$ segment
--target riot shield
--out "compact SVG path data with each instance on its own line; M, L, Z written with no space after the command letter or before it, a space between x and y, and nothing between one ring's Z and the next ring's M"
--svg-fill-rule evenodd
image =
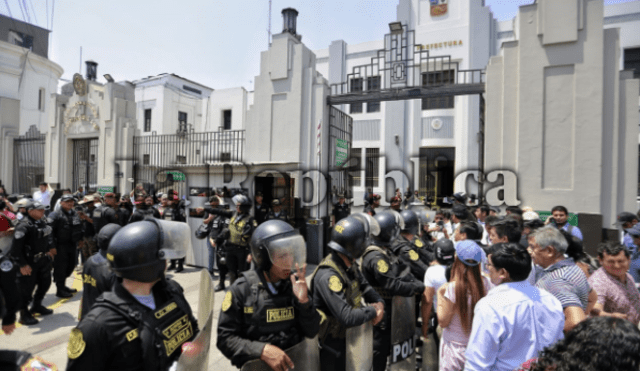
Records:
M320 361L317 335L315 338L311 339L306 338L301 342L290 348L285 351L292 361L296 370L315 371L320 371ZM245 363L241 369L241 371L272 371L272 369L264 362L258 359L256 359Z
M183 344L183 351L177 363L176 371L199 370L206 370L208 367L208 360L212 330L212 326L214 302L214 290L212 280L208 271L203 269L201 273L199 298L198 309L198 323L200 327L200 331L196 337L192 342Z
M13 239L13 235L10 236L0 237L0 253L8 254L8 252L11 248Z
M390 365L389 370L394 371L415 371L416 367L415 342L414 339L416 326L415 322L416 318L415 313L415 297L408 297L394 296L392 300L391 329L391 342Z
M373 360L373 326L370 320L362 325L346 329L346 370L359 371L371 371Z

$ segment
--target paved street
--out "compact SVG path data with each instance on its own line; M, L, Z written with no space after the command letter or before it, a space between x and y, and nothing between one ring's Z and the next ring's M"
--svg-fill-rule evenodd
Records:
M27 351L57 365L60 370L65 370L67 362L67 345L70 332L77 323L77 317L80 305L81 293L82 286L79 274L75 274L67 280L67 285L80 290L71 299L60 299L55 296L55 285L52 286L45 298L43 304L55 311L51 316L39 317L40 323L34 326L23 326L19 324L17 329L8 337L0 331L0 349L17 349ZM197 318L197 314L200 276L200 268L186 267L184 272L177 274L171 274L167 275L181 284L185 291L185 295ZM215 294L214 327L211 350L209 358L209 370L227 371L238 370L215 348L217 322L221 304L224 296L224 291ZM307 270L308 276L313 272L316 266L309 266Z

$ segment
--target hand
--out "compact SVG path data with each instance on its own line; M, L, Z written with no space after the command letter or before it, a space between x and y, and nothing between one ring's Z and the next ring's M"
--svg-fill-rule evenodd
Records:
M293 292L296 297L301 304L304 304L308 302L308 289L306 279L306 264L304 264L302 268L299 267L297 262L296 267L297 273L290 276Z
M628 318L627 314L619 313L611 313L610 316L612 317L624 319L628 319Z
M425 321L423 318L422 325L422 336L426 339L423 341L428 341L429 325L429 320Z
M247 264L250 264L252 261L252 255L250 254L248 255L246 260Z
M376 302L371 305L376 309L376 317L372 320L372 324L375 326L379 324L382 320L384 315L384 304L380 302Z
M26 265L20 268L20 272L23 276L27 276L31 275L32 269L29 265Z
M55 248L51 248L53 249L50 249L49 253L50 253L52 257L57 255L57 249Z
M15 323L14 323L10 325L3 325L2 327L2 331L7 335L11 335L13 331L14 331L16 327Z
M204 208L202 207L197 207L196 210L197 213L200 213L204 211Z
M260 359L266 363L272 370L277 371L287 371L294 368L294 364L289 357L284 351L277 347L268 343L263 349Z
M213 214L210 214L208 218L203 221L203 224L208 224L213 220L214 216Z

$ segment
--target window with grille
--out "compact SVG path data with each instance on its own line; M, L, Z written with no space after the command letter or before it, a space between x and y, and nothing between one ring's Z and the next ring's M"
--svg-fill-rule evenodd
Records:
M366 151L365 185L368 188L379 187L379 162L380 152L379 148L367 148Z
M454 70L444 70L442 71L435 71L422 74L422 86L435 86L455 83L455 74ZM444 96L442 97L430 97L422 99L422 110L443 109L447 109L454 108L455 96Z
M186 164L187 162L187 157L185 156L177 155L176 158L176 163L179 164Z
M354 78L350 79L350 91L351 93L355 93L362 92L363 90L363 78ZM350 104L350 113L362 113L363 111L363 103L359 102L361 103L354 103Z
M350 153L350 158L349 162L351 171L350 170L348 174L350 187L360 187L362 184L362 177L361 173L362 167L362 148L351 148Z
M144 114L144 132L150 132L151 130L151 122L152 110L150 109L145 109Z
M182 132L186 132L187 130L187 114L188 113L179 111L178 114L179 117L178 118L179 124L178 131Z
M367 90L370 91L376 91L380 90L380 84L381 80L380 76L373 76L367 78ZM376 102L368 102L367 105L367 112L370 113L375 112L379 112L380 110L380 102L378 101Z
M44 88L40 88L39 90L38 97L38 110L42 112L44 112L45 108L45 90Z
M223 152L221 153L220 154L220 162L230 162L231 160L231 153L227 152Z
M28 49L33 50L33 36L16 31L10 29L8 39L9 43Z
M143 157L143 165L149 165L150 163L150 155L148 154L144 154Z
M231 128L231 122L232 114L232 110L224 110L223 113L223 124L224 130L230 130Z

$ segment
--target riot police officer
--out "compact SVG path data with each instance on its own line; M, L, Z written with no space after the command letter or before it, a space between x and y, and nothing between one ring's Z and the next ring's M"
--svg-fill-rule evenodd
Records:
M51 213L50 217L53 230L53 237L57 252L53 265L54 270L53 275L57 290L56 296L63 298L67 298L72 297L77 290L66 287L65 282L67 278L71 275L77 263L77 244L82 239L84 232L82 228L82 223L77 213L73 208L74 204L74 200L72 194L62 196L59 211Z
M256 265L254 270L246 271L228 290L222 304L218 325L217 347L238 369L248 361L259 359L275 370L288 370L294 367L305 370L305 365L295 365L284 351L307 338L313 338L318 333L320 317L308 295L307 285L305 280L306 264L306 247L303 238L291 225L279 220L265 222L257 227L250 240L251 252ZM292 274L293 268L297 268L297 274Z
M371 193L368 198L368 202L363 211L363 212L373 216L377 215L375 209L379 207L380 206L380 202L381 196L378 194Z
M100 231L105 225L113 223L117 224L119 223L117 210L117 199L115 193L109 192L104 195L104 204L95 208L92 214L93 223L95 235L99 234Z
M379 226L375 220L366 214L357 214L340 220L332 230L329 246L332 253L325 257L311 277L313 302L323 318L319 334L321 371L339 371L346 370L347 358L351 359L349 365L372 358L366 356L367 350L371 355L371 350L359 349L357 354L347 354L347 343L354 340L348 333L349 329L362 325L370 321L374 326L380 323L384 314L384 301L363 277L356 262L364 251L371 234L379 234ZM362 298L371 306L362 306Z
M429 260L428 253L424 248L424 244L417 235L419 228L419 220L417 214L413 211L409 210L405 210L401 213L404 223L404 227L401 231L400 235L391 243L391 249L395 255L403 261L410 268L413 275L417 280L422 281L430 262L434 259Z
M218 270L220 275L220 282L215 288L216 293L225 289L225 281L228 270L226 264L226 258L224 248L223 230L229 225L229 219L223 216L205 213L203 223L209 225L209 233L206 237L209 243L209 272L213 278L213 274L214 261L217 261ZM215 195L210 197L210 206L213 208L222 208L219 197Z
M38 313L42 315L51 314L53 311L43 306L42 301L51 284L51 264L56 253L52 238L52 228L44 221L45 206L38 201L32 201L25 206L27 215L17 224L14 234L11 251L11 255L19 265L18 283L22 298L20 309L20 323L28 325L38 324L38 320L33 317L32 313ZM33 299L33 305L30 312L27 307ZM37 287L34 296L34 289Z
M182 201L180 201L178 195L172 191L169 191L169 201L166 208L163 213L161 219L168 221L182 222L186 223L186 213ZM176 273L182 272L184 269L184 258L179 259L171 260L168 270L175 270ZM157 211L154 207L153 209Z
M208 207L204 209L209 213L230 218L228 227L223 233L223 237L226 241L226 262L230 277L230 285L236 280L243 271L247 270L247 257L249 253L249 242L254 230L258 226L256 220L249 214L252 204L248 197L244 195L237 195L232 198L236 206L236 212L218 209Z
M15 330L16 312L20 309L21 295L16 281L18 269L15 259L9 253L9 249L5 251L0 250L0 318L2 321L2 331L9 336Z
M79 319L82 319L89 311L97 299L103 292L110 291L116 281L116 277L110 267L106 257L108 245L111 239L121 227L119 224L112 223L103 227L97 237L97 242L99 251L88 259L83 268L83 294Z
M287 211L283 209L280 200L276 199L273 199L271 205L271 209L268 214L266 220L281 220L290 223L290 222Z
M380 371L386 368L387 359L391 349L391 320L393 312L392 300L394 296L411 297L424 292L425 288L423 282L417 280L410 274L407 266L396 256L391 252L390 247L392 243L398 236L403 226L403 222L399 214L390 211L386 211L373 216L380 226L380 233L373 237L373 243L365 251L363 255L362 272L365 278L385 301L385 310L384 327L378 326L374 328L374 358L373 367L374 371ZM415 318L409 318L410 333L415 333Z
M263 203L263 196L262 192L256 192L255 197L255 201L256 203L254 211L254 216L258 225L262 223L267 220L267 216L269 212L269 206Z
M131 215L128 223L132 223L140 221L150 218L162 219L158 210L155 208L146 204L145 201L145 195L140 193L135 195L135 209Z
M345 201L345 196L342 192L338 196L338 202L334 205L332 215L333 221L332 225L337 224L341 220L349 216L351 212L349 205Z
M168 370L181 354L183 344L193 339L198 331L197 322L179 284L165 277L166 259L184 257L190 241L190 229L186 224L150 219L123 226L111 239L106 256L118 279L110 292L106 292L98 298L91 309L71 332L67 350L68 359L67 370Z

